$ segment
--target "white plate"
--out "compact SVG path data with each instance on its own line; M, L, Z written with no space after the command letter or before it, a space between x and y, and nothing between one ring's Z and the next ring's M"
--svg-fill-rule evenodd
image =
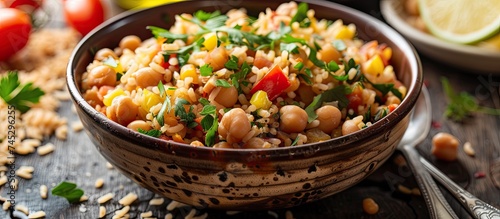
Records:
M440 39L419 30L409 24L405 20L406 15L403 6L404 1L400 0L381 0L381 11L384 18L393 28L397 30L409 40L417 49L420 53L454 67L458 70L464 70L471 73L491 74L491 73L500 75L500 52L490 50L474 46L454 44Z

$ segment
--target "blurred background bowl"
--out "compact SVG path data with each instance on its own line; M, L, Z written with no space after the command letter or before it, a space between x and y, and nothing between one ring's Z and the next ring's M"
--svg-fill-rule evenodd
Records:
M409 24L406 19L408 17L404 9L404 1L398 0L382 0L380 8L384 19L389 24L407 38L417 49L420 53L436 60L438 60L458 70L467 71L471 73L488 74L493 74L500 75L500 51L496 51L472 45L462 45L449 42L438 38L430 34L423 32Z
M137 35L144 39L152 37L151 32L144 27L151 25L168 28L174 20L174 15L184 13L193 13L199 10L211 11L218 10L225 12L234 8L246 8L248 13L254 16L269 7L274 9L284 1L255 0L257 1L209 1L183 2L160 6L139 11L126 12L105 22L83 38L72 55L67 71L68 87L80 118L88 134L98 150L108 161L125 175L142 186L165 197L198 207L239 210L249 210L279 208L295 206L323 198L347 189L364 179L382 165L395 150L409 123L409 113L412 109L420 92L422 84L422 72L419 60L412 46L395 31L375 18L347 7L324 1L307 1L318 17L332 20L341 19L346 23L353 23L357 26L358 36L365 40L375 39L393 48L393 56L391 62L399 79L408 89L407 95L398 108L370 127L349 135L318 143L292 147L253 150L249 149L225 149L205 147L195 147L150 137L130 130L110 120L98 112L83 99L80 86L82 76L87 66L93 59L92 51L103 47L114 48L124 36L132 34Z

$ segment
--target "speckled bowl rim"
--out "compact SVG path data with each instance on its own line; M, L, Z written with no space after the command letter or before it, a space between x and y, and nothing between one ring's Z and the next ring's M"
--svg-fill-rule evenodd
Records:
M67 69L67 85L73 101L75 105L102 127L109 130L112 134L131 142L139 144L143 147L159 151L163 153L169 153L173 150L177 151L176 155L189 157L191 154L182 154L183 148L185 149L186 153L195 151L201 154L223 152L224 155L229 157L238 156L252 156L256 153L268 155L271 159L276 157L289 158L291 153L295 156L308 156L319 153L327 153L332 150L337 151L342 150L343 147L352 147L360 142L365 141L375 135L383 133L392 127L408 114L412 109L420 93L421 87L423 83L423 75L420 60L413 46L397 32L381 21L364 13L348 7L336 3L316 0L304 0L299 2L305 2L311 5L316 5L320 7L325 7L334 11L342 11L365 22L365 28L377 28L372 30L377 34L383 34L401 48L402 53L407 57L413 75L409 87L407 84L407 96L395 110L382 119L373 124L369 127L360 131L344 136L328 140L320 143L313 143L290 147L285 147L265 149L234 149L203 147L196 147L171 141L167 141L144 135L139 140L134 133L135 132L109 119L104 115L98 112L84 100L76 81L75 72L78 60L86 51L82 49L93 40L99 32L105 30L108 26L122 24L127 20L140 14L146 13L159 7L184 7L193 8L192 2L188 1L174 3L157 7L134 11L126 11L106 21L97 27L83 38L78 44L72 53ZM212 1L196 1L196 9L213 5ZM249 2L243 2L243 4L249 4Z

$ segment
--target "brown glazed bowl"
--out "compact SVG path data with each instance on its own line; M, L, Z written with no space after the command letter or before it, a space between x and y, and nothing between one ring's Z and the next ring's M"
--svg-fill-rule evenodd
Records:
M329 19L343 19L344 23L353 23L357 26L358 36L365 40L374 39L387 44L393 49L392 64L398 77L408 88L407 95L400 105L383 119L367 128L349 135L322 142L299 146L269 149L227 149L204 147L195 147L150 137L128 129L110 120L95 110L83 99L80 86L81 78L87 66L93 59L92 51L105 47L114 48L124 36L135 34L144 39L152 37L151 32L144 27L151 25L169 27L176 14L191 13L201 9L207 11L219 10L225 12L234 8L246 8L248 13L254 16L269 7L275 9L282 1L257 0L249 1L207 1L181 2L138 11L130 11L109 20L86 36L78 45L71 57L67 71L67 79L69 90L79 115L88 134L98 150L105 158L125 175L140 185L162 196L197 207L239 210L252 210L290 207L321 199L349 188L364 179L382 165L395 150L409 123L409 116L420 92L423 79L420 62L413 47L398 33L383 23L363 13L331 2L308 0L309 8L314 9L317 17Z

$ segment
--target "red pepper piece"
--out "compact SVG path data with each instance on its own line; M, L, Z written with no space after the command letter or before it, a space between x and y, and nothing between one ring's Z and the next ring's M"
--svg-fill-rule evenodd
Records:
M264 91L267 93L269 100L273 101L276 98L282 94L284 90L286 90L291 84L289 81L287 76L283 73L281 68L276 64L263 78L254 85L251 91L252 96L256 92L260 90Z

